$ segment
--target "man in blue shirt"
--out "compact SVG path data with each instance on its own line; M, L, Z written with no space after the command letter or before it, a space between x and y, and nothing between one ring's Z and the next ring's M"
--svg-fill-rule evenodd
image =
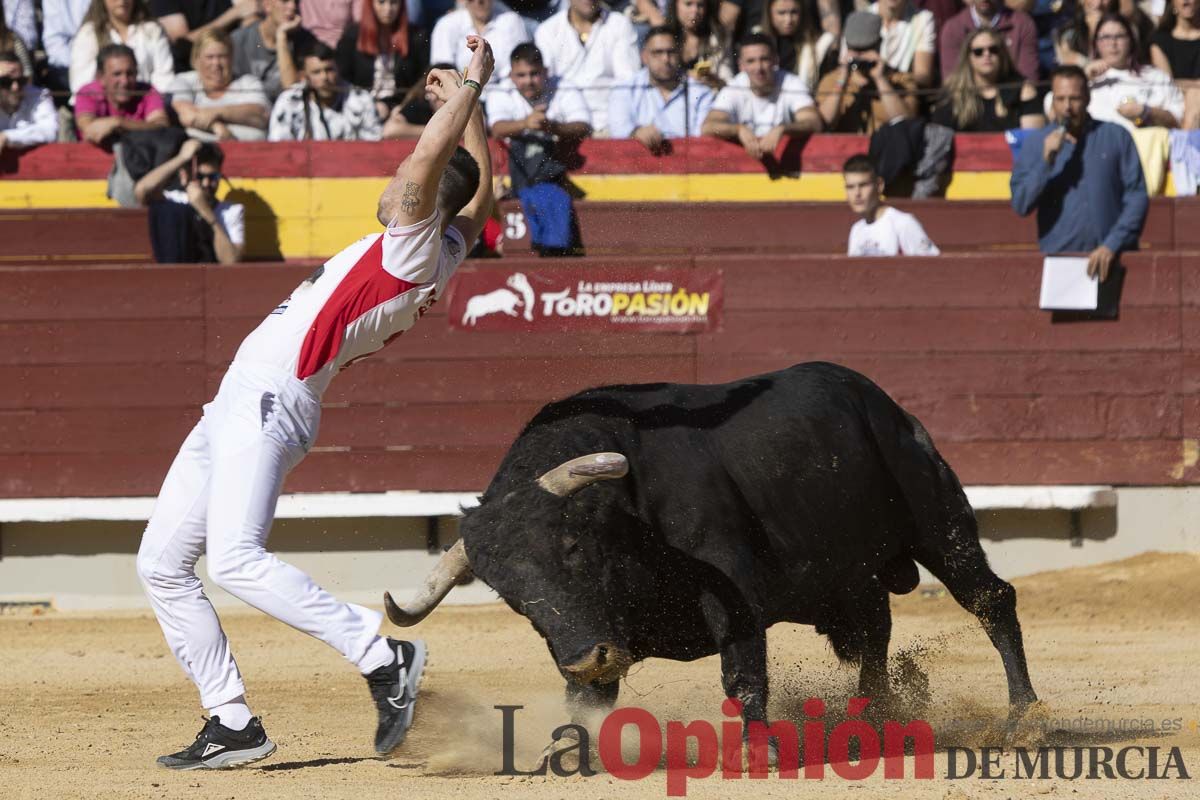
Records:
M1129 132L1117 124L1095 121L1086 113L1090 97L1085 73L1076 66L1064 66L1053 70L1051 87L1053 107L1058 123L1030 133L1022 144L1011 177L1012 206L1022 217L1037 209L1040 250L1045 253L1089 253L1088 273L1105 281L1120 251L1136 249L1148 208L1148 198L1138 153Z
M632 137L657 156L666 152L666 140L701 135L701 127L714 99L713 92L705 85L685 76L679 44L672 29L666 26L657 26L648 32L641 50L642 69L634 77L630 85L614 87L610 94L608 120L610 136L615 139Z

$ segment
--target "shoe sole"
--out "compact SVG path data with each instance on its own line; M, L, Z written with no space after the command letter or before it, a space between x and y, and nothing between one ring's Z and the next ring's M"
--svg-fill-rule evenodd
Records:
M411 663L406 665L407 675L405 684L412 699L405 711L401 724L391 737L385 740L377 749L378 755L388 755L403 742L412 724L420 685L427 659L427 647L422 640L413 640L409 642L415 647Z
M268 739L264 744L252 749L231 751L219 754L205 761L177 766L158 762L160 767L177 771L190 771L200 769L232 769L265 759L274 753L277 748L276 744Z

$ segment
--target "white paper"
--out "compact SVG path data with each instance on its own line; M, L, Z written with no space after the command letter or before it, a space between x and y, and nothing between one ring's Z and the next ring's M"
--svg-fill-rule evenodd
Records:
M1084 257L1049 256L1044 259L1040 298L1040 308L1044 310L1096 310L1098 306L1098 280L1087 275L1088 258Z

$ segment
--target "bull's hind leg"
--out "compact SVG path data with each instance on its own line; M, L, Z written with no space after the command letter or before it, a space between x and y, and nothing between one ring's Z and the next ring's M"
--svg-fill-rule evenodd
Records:
M1001 657L1007 678L1011 719L1019 718L1028 706L1038 701L1029 677L1020 624L1016 612L1016 591L1011 585L997 576L991 569L972 525L969 532L960 530L933 546L921 545L916 548L915 558L940 580L959 604L977 617Z

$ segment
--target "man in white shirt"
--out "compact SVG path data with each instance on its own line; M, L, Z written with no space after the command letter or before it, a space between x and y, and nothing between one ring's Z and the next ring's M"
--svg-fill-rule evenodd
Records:
M670 27L660 26L650 29L643 44L641 57L644 67L634 78L630 85L615 87L610 95L608 121L610 135L614 138L634 138L655 155L665 153L668 139L700 135L702 126L715 96L710 88L686 75L683 69L679 43Z
M302 82L284 91L275 102L270 119L268 137L270 141L336 141L379 141L382 129L373 98L367 91L340 80L334 52L322 43L316 42L302 59Z
M463 71L470 59L471 52L462 47L461 43L467 35L478 35L486 39L492 46L495 56L494 84L489 87L489 93L509 75L511 53L517 45L529 41L530 37L527 26L520 16L500 0L464 0L462 7L447 14L437 21L432 30L430 41L430 64L453 64L456 69Z
M770 156L775 152L783 136L809 133L821 130L822 122L807 86L797 76L778 67L778 59L773 39L758 32L743 39L738 54L739 74L718 93L702 127L702 134L740 143L753 158L760 159Z
M912 215L883 204L881 197L883 183L867 155L854 155L844 163L843 173L848 204L853 212L862 216L852 227L849 238L848 256L938 256L940 251L927 235L918 220Z
M603 7L598 0L569 0L569 5L539 26L535 34L535 41L544 58L548 74L564 88L573 88L582 91L596 136L609 135L608 116L609 93L613 87L631 83L640 68L636 31L627 17Z
M527 42L513 49L510 77L489 94L486 108L490 134L499 139L522 136L542 136L560 143L569 144L580 141L591 133L590 114L580 91L557 86L548 78L541 53L535 45Z
M58 118L51 98L47 90L32 85L15 53L3 52L0 56L0 155L7 149L25 148L55 141L58 133Z

